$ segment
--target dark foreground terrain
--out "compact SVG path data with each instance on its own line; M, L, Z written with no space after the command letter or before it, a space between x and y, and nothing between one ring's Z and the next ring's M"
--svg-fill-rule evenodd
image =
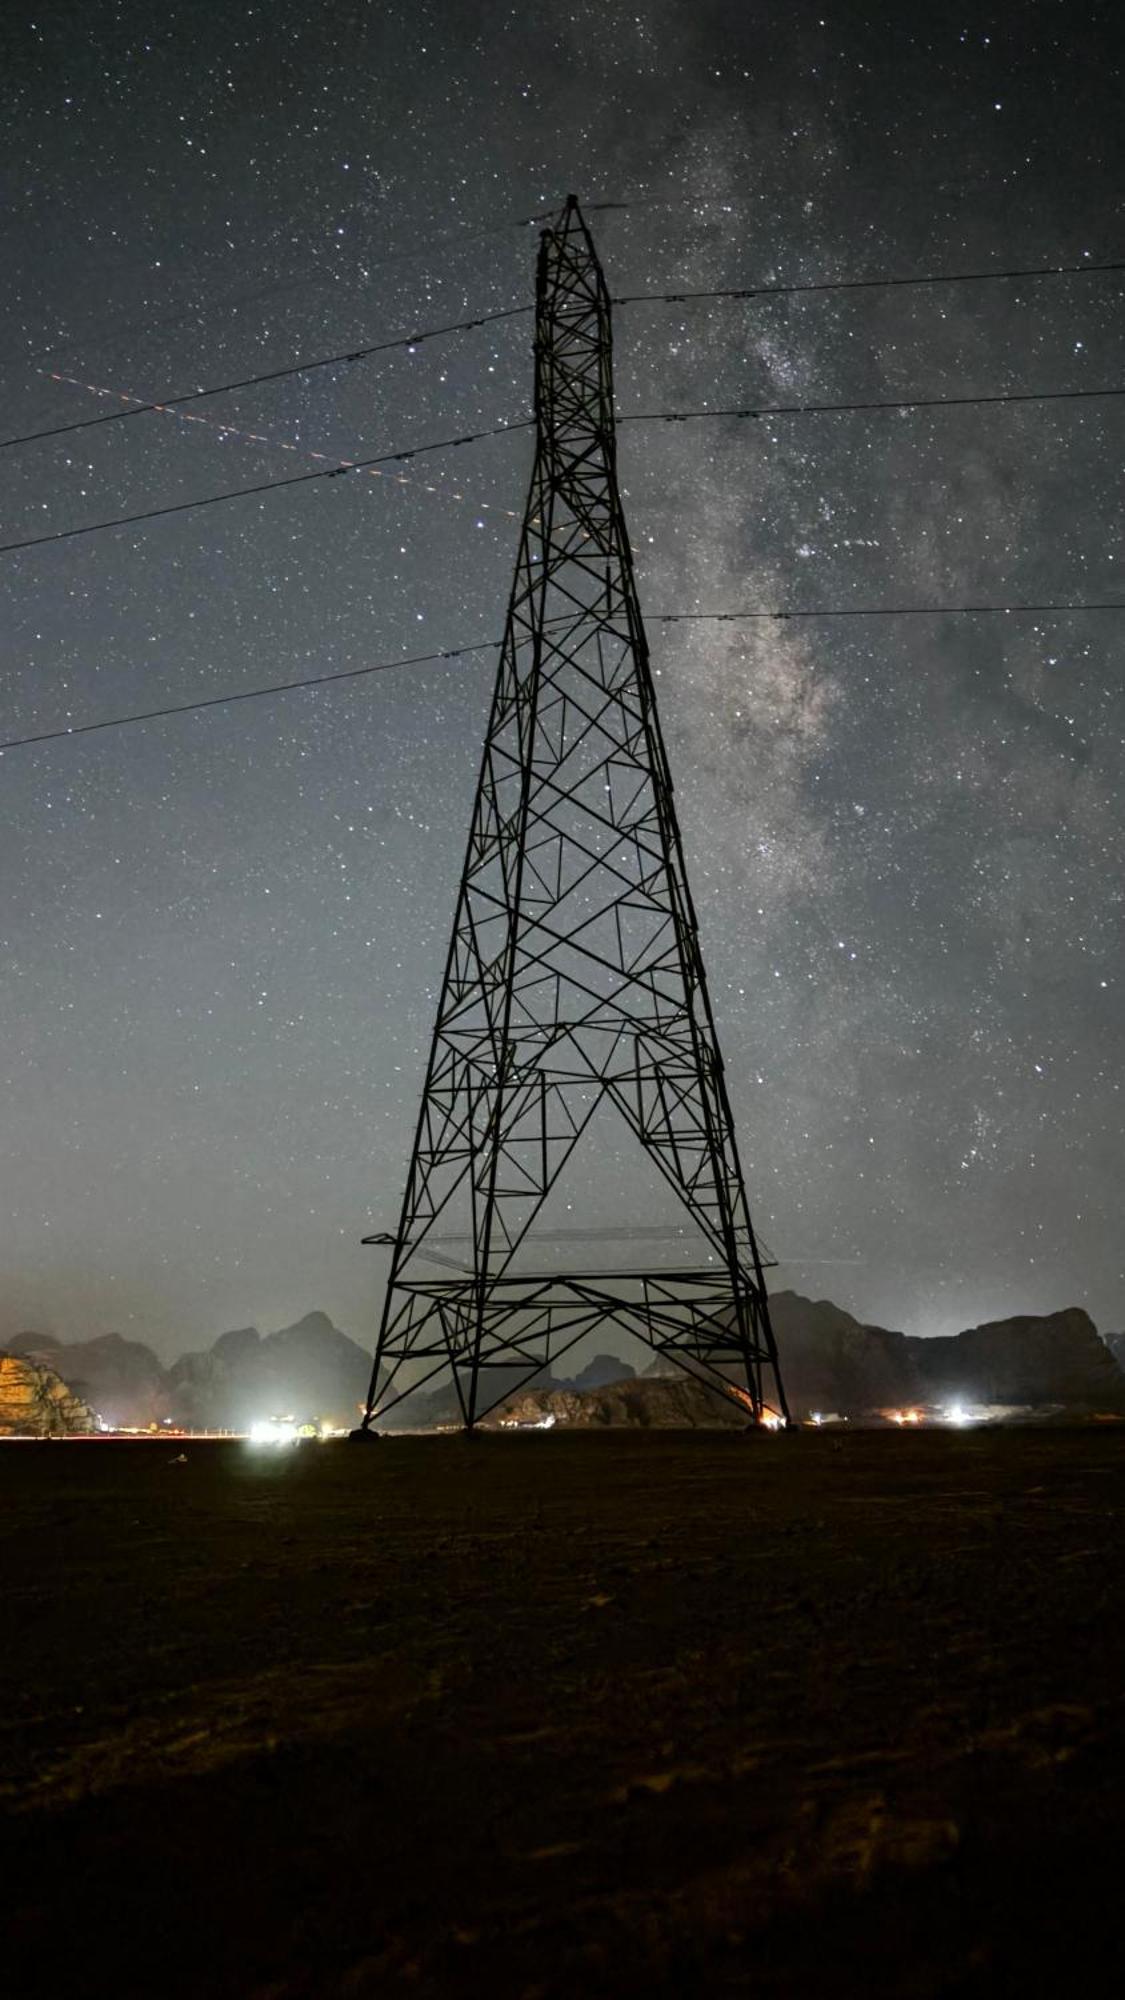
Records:
M1125 1966L1125 1428L768 1437L674 1433L411 1438L274 1453L233 1445L67 1443L1 1447L3 1868L0 1982L8 1994L225 1997L660 1994L872 1995L1118 1993Z

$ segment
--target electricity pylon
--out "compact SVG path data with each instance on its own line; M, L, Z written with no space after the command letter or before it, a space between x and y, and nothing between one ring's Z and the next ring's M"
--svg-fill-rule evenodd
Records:
M758 1245L750 1217L687 878L616 472L609 298L590 235L573 196L540 242L536 314L536 453L461 883L400 1222L394 1245L364 1429L422 1383L450 1368L467 1428L597 1325L613 1320L725 1395L738 1394L754 1416L787 1416ZM705 1259L699 1268L653 1273L529 1274L515 1268L518 1251L598 1107L608 1100L687 1209ZM456 1277L433 1277L423 1266L450 1264L435 1246L454 1239L470 1246Z

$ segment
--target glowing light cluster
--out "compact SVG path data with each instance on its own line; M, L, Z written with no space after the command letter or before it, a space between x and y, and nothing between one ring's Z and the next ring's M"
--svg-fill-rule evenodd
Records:
M258 1419L251 1424L248 1434L249 1442L256 1445L268 1445L283 1446L295 1444L300 1439L295 1420L288 1418Z

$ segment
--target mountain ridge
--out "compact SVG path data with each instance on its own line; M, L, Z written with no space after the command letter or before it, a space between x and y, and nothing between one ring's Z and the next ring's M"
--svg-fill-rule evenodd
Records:
M1047 1406L1125 1414L1125 1335L1101 1336L1080 1307L989 1322L953 1335L927 1338L866 1324L831 1301L780 1290L769 1301L791 1410L801 1418L815 1411L855 1416L887 1408L969 1402L1002 1406ZM229 1329L165 1367L147 1344L112 1333L68 1343L53 1335L19 1334L6 1343L6 1353L57 1374L72 1395L110 1427L143 1428L172 1421L187 1428L243 1430L260 1418L283 1414L351 1427L366 1400L373 1356L316 1308L286 1326L264 1335L254 1326ZM512 1370L511 1395L589 1395L667 1378L676 1365L658 1357L638 1375L632 1364L611 1353L599 1353L569 1377L548 1373L525 1385ZM459 1411L452 1385L447 1384L403 1403L398 1421L411 1428L456 1421ZM616 1400L621 1410L641 1410L644 1387ZM655 1402L672 1409L676 1399L657 1396Z

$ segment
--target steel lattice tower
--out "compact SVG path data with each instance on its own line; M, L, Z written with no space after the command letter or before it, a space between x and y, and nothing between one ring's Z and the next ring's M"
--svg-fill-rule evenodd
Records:
M536 454L455 917L399 1227L393 1255L364 1428L423 1382L451 1368L466 1427L600 1323L614 1320L728 1396L735 1377L756 1418L771 1409L787 1419L758 1246L751 1223L681 845L616 472L609 298L591 238L573 197L540 242L536 314ZM513 1268L516 1253L598 1106L608 1099L687 1208L711 1266L667 1273L527 1274ZM467 1244L462 1276L433 1278L422 1266L450 1263L435 1247L453 1240Z

